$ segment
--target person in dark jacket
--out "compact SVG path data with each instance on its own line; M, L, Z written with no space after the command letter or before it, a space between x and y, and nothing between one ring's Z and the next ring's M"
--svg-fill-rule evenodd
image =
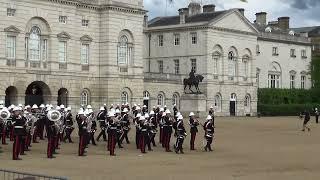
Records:
M310 112L306 110L304 113L304 118L303 127L302 131L305 131L306 128L309 132L311 130L307 125L310 120Z

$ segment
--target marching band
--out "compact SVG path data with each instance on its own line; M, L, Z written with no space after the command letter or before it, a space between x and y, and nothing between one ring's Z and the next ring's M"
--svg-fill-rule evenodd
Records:
M99 112L95 113L90 105L80 108L75 117L78 127L79 144L78 147L78 156L85 156L89 144L96 145L102 136L103 141L107 141L107 149L111 156L115 156L115 149L117 144L120 149L125 142L130 145L128 134L131 129L131 123L135 126L136 132L136 136L135 140L136 146L142 153L153 150L152 147L156 147L156 135L159 131L159 141L166 152L172 152L170 147L172 135L177 139L173 146L175 152L183 154L183 146L184 140L187 134L182 114L178 111L178 108L174 105L172 114L166 106L162 107L155 107L149 112L146 106L134 105L131 109L128 103L120 105L111 105L109 109L106 104L100 108ZM0 129L2 145L7 145L6 139L13 141L12 160L21 160L20 155L25 155L25 151L29 151L32 143L39 143L38 139L43 140L47 137L47 158L56 158L52 155L56 154L61 142L67 143L73 143L71 136L75 128L71 108L60 105L55 108L51 105L33 105L32 107L28 105L24 107L20 104L17 106L12 105L7 108L0 104ZM204 124L201 124L195 117L194 113L190 111L188 123L190 127L190 151L195 150L195 140L199 124L203 127L205 133L204 137L206 141L204 148L205 151L212 151L211 145L213 141L214 133L214 111L212 106ZM96 140L94 135L97 130L97 121L99 124L100 130Z

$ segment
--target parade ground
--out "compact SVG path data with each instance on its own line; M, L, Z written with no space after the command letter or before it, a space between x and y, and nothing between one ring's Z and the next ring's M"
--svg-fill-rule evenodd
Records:
M55 159L46 159L46 141L42 141L38 144L32 144L32 150L22 157L21 161L12 161L12 144L2 145L0 156L0 168L25 172L67 177L73 180L184 180L301 180L313 180L320 179L320 125L316 124L313 116L311 123L311 132L301 132L302 121L295 117L284 117L250 118L243 117L241 118L217 118L216 123L215 143L213 152L204 152L202 147L203 141L203 129L199 128L199 132L196 139L197 145L197 151L189 152L189 135L184 144L185 154L166 153L159 145L151 152L142 155L135 147L134 137L135 129L131 130L130 135L131 145L124 144L124 149L116 149L117 156L111 158L106 150L105 142L100 141L96 147L90 146L86 157L77 157L78 140L77 131L73 133L75 144L68 144L62 143L61 148ZM184 125L189 130L186 120Z

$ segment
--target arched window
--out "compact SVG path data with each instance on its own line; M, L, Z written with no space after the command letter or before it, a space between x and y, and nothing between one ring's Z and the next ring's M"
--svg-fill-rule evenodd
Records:
M173 93L172 101L172 105L180 106L179 105L179 96L176 92L174 95Z
M232 81L236 75L236 71L237 65L236 66L237 61L236 63L236 58L234 54L234 52L230 51L228 54L228 67L229 75Z
M124 91L124 92L121 93L121 103L124 104L128 103L128 93Z
M39 61L40 59L40 36L41 32L39 28L35 26L31 28L31 30L29 40L29 60L34 61Z
M214 105L216 112L221 112L222 106L222 99L220 94L217 94L214 99Z
M230 101L236 101L237 99L236 94L234 93L232 93L230 97Z
M81 105L84 106L88 105L89 103L89 92L87 90L83 90L81 94L80 101Z
M130 46L127 36L123 35L122 35L119 40L118 47L118 63L119 65L123 65L128 64L131 60L132 47Z
M160 94L157 96L157 105L162 106L164 106L164 95Z
M213 74L218 75L219 73L219 60L221 56L219 52L215 52L213 55Z
M249 56L245 55L247 56L244 56L242 60L243 64L244 71L242 72L244 73L243 76L245 79L248 78L249 74Z
M251 101L250 95L246 95L245 97L244 106L246 107L250 107Z
M281 73L282 75L280 64L276 62L272 62L269 68L268 77L268 88L281 88Z
M143 94L144 100L149 100L150 98L150 93L148 91L144 91Z

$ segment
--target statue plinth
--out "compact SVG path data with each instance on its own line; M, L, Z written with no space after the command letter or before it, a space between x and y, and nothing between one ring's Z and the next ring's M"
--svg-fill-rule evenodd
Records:
M206 98L204 94L183 94L181 97L180 101L180 105L181 113L187 118L190 112L194 112L195 113L197 117L204 117L206 114Z

